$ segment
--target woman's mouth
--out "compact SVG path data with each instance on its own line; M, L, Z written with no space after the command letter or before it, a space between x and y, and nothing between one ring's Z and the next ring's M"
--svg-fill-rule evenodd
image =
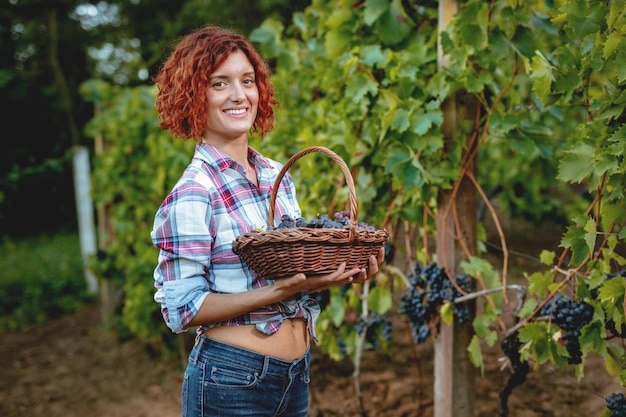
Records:
M247 109L228 109L230 110L225 110L225 113L232 116L241 116L246 114L247 113Z

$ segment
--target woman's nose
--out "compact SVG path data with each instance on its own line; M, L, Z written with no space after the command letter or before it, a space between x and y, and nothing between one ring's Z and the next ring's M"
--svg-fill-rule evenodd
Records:
M231 100L236 101L242 101L245 97L244 89L243 88L241 84L237 82L235 82L231 84Z

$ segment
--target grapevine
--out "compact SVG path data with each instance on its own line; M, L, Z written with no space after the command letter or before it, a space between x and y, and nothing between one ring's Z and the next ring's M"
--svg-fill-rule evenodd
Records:
M445 303L453 303L453 310L461 323L467 322L470 318L469 308L466 302L454 303L455 299L462 295L448 277L444 269L437 266L434 262L424 267L420 266L416 261L414 265L414 272L409 273L408 277L411 285L400 299L400 312L408 319L413 333L413 337L416 344L424 343L432 333L432 330L436 324L439 316L439 308ZM455 283L464 291L469 292L472 288L471 280L464 274L454 276Z
M625 16L623 2L482 2L475 0L462 3L457 19L438 37L435 3L385 2L313 2L290 28L269 21L254 33L267 58L277 62L273 78L282 108L277 127L263 142L264 153L279 160L297 147L322 144L335 148L351 163L358 178L361 207L368 217L386 224L407 225L406 256L413 256L414 230L424 230L425 240L437 214L430 205L439 191L467 179L475 184L478 192L498 190L488 196L516 219L526 215L539 220L547 214L563 216L558 198L544 198L556 184L571 185L593 197L588 209L576 215L577 204L567 204L565 213L575 215L561 241L562 253L541 260L550 270L529 275L529 293L545 299L566 288L585 290L575 298L594 305L598 319L603 308L606 330L587 325L583 344L550 313L550 326L559 327L559 335L571 333L569 344L572 351L599 352L608 360L622 364L621 350L606 355L608 338L625 335L623 324L624 283L612 278L610 285L599 283L602 273L614 265L624 265L624 133L624 43L623 28ZM157 136L154 119L141 131L119 132L119 126L131 127L135 124L110 123L111 117L100 117L99 131L116 144L108 165L101 165L95 182L101 204L115 204L118 242L134 242L130 250L122 244L112 250L118 264L124 264L128 304L124 308L124 320L136 334L150 335L154 306L149 296L142 236L147 236L145 213L153 212L154 198L142 193L139 200L132 200L133 193L115 191L131 177L161 193L170 181L171 163L188 160L173 156L167 141L145 141L146 134ZM536 299L528 299L514 328L505 331L507 357L514 357L523 345L523 357L514 361L520 369L516 383L522 383L527 359L539 365L549 360L561 364L560 349L544 349L554 342L542 323L534 323ZM477 317L492 340L497 337L496 324L501 321L500 294L489 292L507 288L509 250L494 213L502 245L503 265L501 274L467 250L469 260L461 268L477 280L488 314ZM430 299L426 279L417 277L408 285L402 309L424 341L437 326L441 306L462 307L459 302ZM470 91L480 102L474 125L456 132L460 139L466 132L468 140L443 144L442 127L448 128L439 105L462 91ZM362 300L352 294L324 311L328 326L319 334L323 337L337 330L340 321L353 320L355 305ZM303 206L312 206L335 182L315 164L304 165L321 174L314 182L297 185ZM355 352L354 332L343 329L327 341L340 344L341 357ZM438 38L450 56L448 71L440 74L435 56ZM148 157L129 165L122 150L155 144L139 153ZM339 222L332 215L304 222L309 227L324 227L324 221ZM139 169L136 177L106 167L130 167ZM478 365L483 367L479 342L471 346ZM102 105L138 120L126 107ZM475 242L462 242L463 230L454 230L461 246L473 247ZM572 363L580 359L580 352L569 353ZM489 167L473 175L470 166ZM450 216L463 207L450 204ZM333 15L333 25L318 24ZM473 340L483 342L488 340L478 332ZM624 385L626 373L620 372L619 380ZM136 144L122 141L126 138L140 140ZM512 307L503 291L505 307ZM165 168L155 175L154 166ZM465 147L473 152L464 158Z

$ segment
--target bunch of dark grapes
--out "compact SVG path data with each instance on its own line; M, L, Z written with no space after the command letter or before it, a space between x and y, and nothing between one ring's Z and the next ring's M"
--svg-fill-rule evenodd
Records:
M309 297L315 299L320 307L321 311L322 309L323 311L330 302L330 291L327 289L324 290L315 292L309 295L311 296Z
M470 321L471 319L469 308L467 303L463 302L464 303L453 303L453 310L457 316L460 323L465 323ZM473 285L471 279L465 274L461 274L454 277L458 286L466 292L473 290ZM452 300L456 299L462 295L451 283L453 290L453 296Z
M610 417L626 417L626 397L621 393L611 393L606 399L607 407L610 411Z
M294 218L286 214L281 217L281 222L275 226L268 226L266 230L277 230L300 227L315 228L327 228L340 229L347 228L350 223L350 211L341 211L334 214L332 219L326 214L322 214L315 218L308 220L302 217ZM361 221L358 221L356 226L356 230L361 231L376 231L377 229L373 226Z
M582 363L582 354L579 339L582 327L589 323L593 317L594 311L592 306L582 301L578 302L567 297L559 293L543 307L538 315L545 315L550 316L552 322L559 326L562 331L561 337L565 343L565 347L570 356L568 359L568 364L578 364Z
M315 292L310 294L310 298L315 299L322 310L326 308L330 302L331 295L329 288L324 290ZM340 288L340 297L344 297L352 286L352 284L343 284Z
M339 348L341 355L344 357L348 355L347 351L347 347L343 336L344 335L340 334L338 336L337 344Z
M440 306L447 302L452 302L454 311L461 324L470 320L470 313L467 303L453 303L461 294L449 279L443 268L438 268L435 262L423 267L416 262L414 266L415 273L411 272L408 277L411 285L400 299L400 313L405 315L411 326L415 343L419 344L424 342L431 334L430 322L438 316ZM464 274L455 277L455 282L464 291L469 293L472 289L472 281Z
M359 317L359 319L355 326L356 331L360 336L364 331L366 332L365 339L368 344L374 349L376 349L379 334L384 341L390 341L392 337L392 327L391 323L387 317L386 314L380 315L374 312L370 311L367 318Z

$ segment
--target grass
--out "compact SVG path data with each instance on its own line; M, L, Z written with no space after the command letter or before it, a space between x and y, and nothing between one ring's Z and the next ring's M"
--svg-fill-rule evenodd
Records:
M90 300L84 276L78 234L66 232L18 239L1 238L0 245L0 332L25 328L39 324L43 324L62 315L79 310Z

